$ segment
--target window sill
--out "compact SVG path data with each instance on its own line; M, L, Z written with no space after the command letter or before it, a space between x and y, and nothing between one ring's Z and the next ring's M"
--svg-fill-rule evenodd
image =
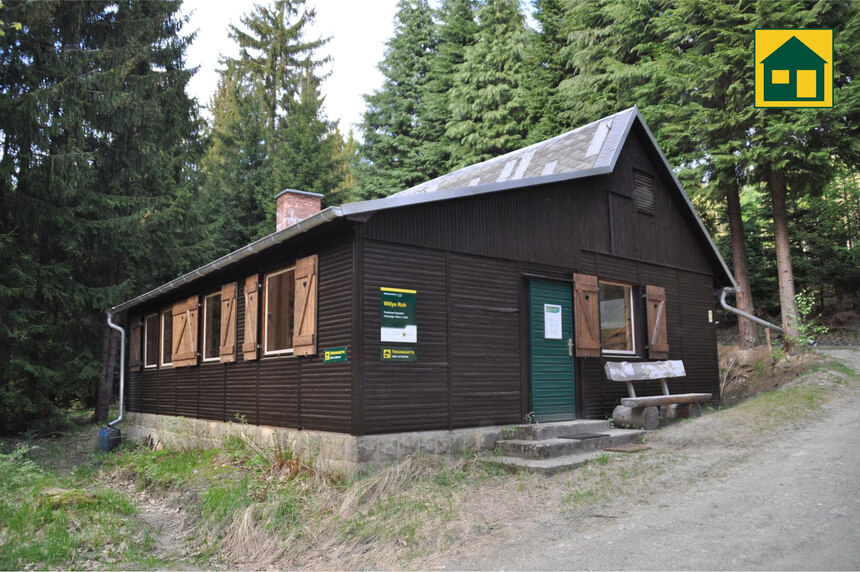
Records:
M293 348L288 350L280 350L282 351L263 353L262 359L272 358L287 357L294 357L294 352Z

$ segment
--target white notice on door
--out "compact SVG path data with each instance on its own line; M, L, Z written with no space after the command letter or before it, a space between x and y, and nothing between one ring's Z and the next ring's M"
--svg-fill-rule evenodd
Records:
M562 339L562 313L560 305L544 304L545 339Z

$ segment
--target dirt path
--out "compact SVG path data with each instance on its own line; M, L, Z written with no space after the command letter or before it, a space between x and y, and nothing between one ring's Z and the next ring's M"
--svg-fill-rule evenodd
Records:
M860 521L860 392L856 386L839 391L839 398L825 406L824 415L761 439L753 438L722 447L712 446L678 456L678 463L668 468L661 486L643 496L622 491L598 513L579 515L578 519L559 512L522 525L523 536L517 540L509 534L493 547L482 546L481 553L446 562L447 569L557 570L566 569L860 569L860 544L857 540ZM824 350L860 372L860 349ZM670 433L664 439L677 445L678 436ZM709 427L707 418L701 418L701 427Z

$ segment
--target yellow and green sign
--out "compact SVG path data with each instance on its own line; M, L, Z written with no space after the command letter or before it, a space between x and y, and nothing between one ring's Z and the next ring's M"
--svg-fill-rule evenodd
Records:
M386 362L418 362L417 352L416 348L400 347L381 347L381 361Z
M343 347L327 348L323 350L324 359L324 363L338 363L347 362L347 347Z
M387 342L394 342L417 343L416 296L418 291L414 290L381 287L380 305L381 311L381 336L380 341Z
M755 107L833 107L833 31L829 29L757 29L755 33Z

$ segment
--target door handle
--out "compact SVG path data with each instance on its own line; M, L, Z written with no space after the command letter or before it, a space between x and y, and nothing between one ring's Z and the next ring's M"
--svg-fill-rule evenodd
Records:
M571 338L568 339L568 344L569 356L572 357L574 356L574 340Z

